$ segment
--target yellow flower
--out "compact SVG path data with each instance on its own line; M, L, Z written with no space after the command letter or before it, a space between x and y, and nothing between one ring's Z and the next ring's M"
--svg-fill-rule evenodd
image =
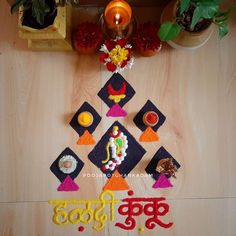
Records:
M116 45L115 48L114 48L109 52L109 56L111 60L112 63L117 66L118 65L120 65L123 61L127 60L127 55L128 57L129 51L127 49L123 48L122 49L120 45Z

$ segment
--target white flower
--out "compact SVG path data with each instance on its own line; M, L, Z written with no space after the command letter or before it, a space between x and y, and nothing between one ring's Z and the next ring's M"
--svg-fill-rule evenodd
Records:
M112 161L110 161L105 165L106 169L110 169L112 171L115 169L116 165L117 164Z
M107 45L103 44L100 49L100 51L105 53L109 53L109 51L106 46Z
M58 164L60 171L66 174L70 174L70 173L74 172L77 166L77 160L71 155L66 155L64 156L60 159ZM67 168L66 163L68 164L69 162L69 166Z
M132 46L131 44L127 44L126 43L125 48L130 48L131 50Z

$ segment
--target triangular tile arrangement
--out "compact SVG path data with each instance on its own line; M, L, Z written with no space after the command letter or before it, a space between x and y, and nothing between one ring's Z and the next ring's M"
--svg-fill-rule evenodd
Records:
M170 181L164 174L161 174L152 187L155 188L164 188L173 187L172 183Z
M140 142L148 142L159 141L160 139L159 135L150 127L147 127L146 129L141 135L139 139Z
M77 191L79 190L79 186L74 182L70 176L67 176L64 181L60 184L57 190L60 191Z
M121 108L119 104L116 104L112 106L109 110L106 115L108 117L123 117L127 116L127 112L123 109Z
M105 190L118 191L129 190L130 188L127 182L120 174L117 170L116 170L112 176L107 182L103 188L104 192Z
M101 169L102 172L111 177L104 186L104 190L126 190L130 188L125 180L127 175L138 163L146 152L143 148L127 130L116 120L103 136L98 143L90 153L88 157L91 162ZM135 91L129 83L124 79L122 75L118 73L114 73L104 86L98 93L98 96L106 103L109 108L106 114L107 117L123 117L127 116L127 112L122 107L135 95ZM50 168L53 173L57 176L62 183L58 186L58 191L77 191L80 187L73 181L77 176L83 167L83 163L70 148L68 148L63 151ZM141 142L152 142L160 140L157 130L162 126L166 118L156 106L150 100L149 99L133 119L136 126L143 132L138 140ZM84 102L71 120L70 125L80 136L77 142L78 145L92 145L96 143L92 134L102 119L94 108L89 103ZM159 160L170 157L176 170L181 167L178 162L162 147L161 147L145 169L147 173L151 174L156 181L153 185L153 188L160 188L173 187L169 179L172 176L168 174L170 172L159 172L157 169ZM59 168L59 159L66 155L72 155L78 163L73 173L63 173ZM92 122L87 126L80 122L79 117L80 113L86 113L88 120ZM122 137L126 137L128 140L126 150L117 154L117 148L124 149ZM113 127L118 127L119 131L116 135L110 136ZM117 143L110 145L111 139ZM145 122L149 115L149 122ZM109 157L104 160L105 155ZM111 149L116 145L116 149ZM83 121L87 122L86 117ZM122 135L119 140L120 133ZM127 154L128 158L125 158Z
M92 145L96 143L93 137L89 132L90 131L86 130L85 131L80 137L77 142L78 145Z

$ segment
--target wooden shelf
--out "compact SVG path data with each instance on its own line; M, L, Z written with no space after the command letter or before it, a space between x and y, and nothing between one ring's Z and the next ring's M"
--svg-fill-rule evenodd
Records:
M168 0L127 0L127 2L129 2L131 6L161 6L165 5L170 1ZM110 0L80 0L80 3L81 7L105 6ZM14 0L7 0L7 2L11 5L13 4Z

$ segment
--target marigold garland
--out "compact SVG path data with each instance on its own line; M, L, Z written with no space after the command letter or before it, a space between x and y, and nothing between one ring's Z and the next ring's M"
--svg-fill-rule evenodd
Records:
M141 50L150 50L154 51L156 50L160 50L162 45L161 41L158 36L157 33L159 27L153 23L147 22L148 23L140 24L139 26L136 34L133 40L136 47Z
M101 43L102 39L102 33L101 28L97 24L90 22L86 22L79 24L76 29L73 36L74 43L76 48L89 48L98 46Z

